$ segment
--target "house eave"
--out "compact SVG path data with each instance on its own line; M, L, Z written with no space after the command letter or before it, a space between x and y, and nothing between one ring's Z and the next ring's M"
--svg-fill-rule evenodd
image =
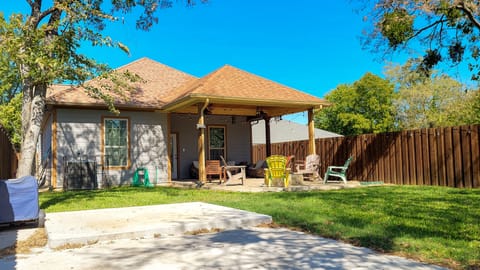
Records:
M299 101L291 101L253 98L244 98L197 94L190 94L165 105L161 109L167 112L190 113L196 113L197 104L204 103L208 98L211 108L217 109L215 114L224 114L243 115L250 116L255 115L258 110L267 111L269 116L276 116L305 111L311 109L320 109L325 106L329 106L329 103L325 102ZM232 108L229 110L225 109L227 106ZM236 111L235 108L239 108Z
M48 106L56 108L71 108L84 109L105 110L109 110L108 106L104 104L98 103L99 104L94 103L86 104L87 103L65 102L47 102L47 106ZM119 105L115 105L115 108L119 110L132 111L156 111L160 110L160 108L156 106L152 106L136 105L135 106L131 105L117 104Z

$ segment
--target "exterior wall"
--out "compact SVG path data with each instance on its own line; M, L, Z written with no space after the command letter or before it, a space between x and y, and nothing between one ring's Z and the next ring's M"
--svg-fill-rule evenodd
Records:
M52 125L53 117L50 112L40 135L40 141L38 149L37 148L38 165L41 171L42 170L41 166L45 165L46 180L51 178L52 154ZM37 172L38 175L41 172Z
M213 125L225 126L226 130L227 143L226 150L226 159L230 161L243 162L251 163L251 146L250 123L246 121L246 117L236 116L234 122L231 116L219 116L207 115L205 118L205 123L207 127ZM186 179L191 178L190 173L190 168L193 161L198 160L198 144L197 140L199 131L195 128L198 120L198 115L186 114L171 114L171 132L176 132L179 134L178 139L179 179ZM209 136L206 136L206 141Z
M122 111L118 116L104 110L62 109L57 109L57 153L57 188L62 188L64 184L64 170L67 161L74 161L85 160L97 162L97 179L99 188L105 185L129 185L136 169L140 167L146 167L150 176L150 182L157 183L168 181L167 136L167 115L162 113ZM125 170L105 168L102 172L103 161L101 152L102 132L102 117L124 117L129 119L130 133L129 132L130 147L129 151L131 166Z

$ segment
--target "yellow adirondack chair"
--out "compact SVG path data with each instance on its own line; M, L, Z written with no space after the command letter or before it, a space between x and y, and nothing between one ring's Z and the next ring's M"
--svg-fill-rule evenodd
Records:
M284 181L284 187L288 187L289 185L289 178L290 168L287 168L287 157L279 155L272 155L266 159L267 165L269 167L265 169L265 176L264 180L266 184L269 188L272 184L273 179L280 179Z

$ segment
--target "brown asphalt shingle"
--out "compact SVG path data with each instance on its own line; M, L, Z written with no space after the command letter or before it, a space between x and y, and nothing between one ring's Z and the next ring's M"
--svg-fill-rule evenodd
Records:
M165 104L165 97L171 95L174 90L179 86L190 80L195 79L195 77L147 58L142 58L117 69L119 71L123 71L127 70L140 76L144 81L144 83L137 83L134 90L129 94L129 100L126 101L116 95L112 95L116 97L115 106L136 107L159 108ZM47 96L47 102L55 104L86 105L102 105L104 102L89 96L82 87L74 87L62 85L53 85Z
M163 106L180 99L190 96L203 96L236 98L240 100L247 99L252 99L281 102L303 102L311 104L327 104L324 100L264 78L247 72L232 66L226 65L202 78L198 79L193 76L167 66L147 58L143 58L116 69L120 71L127 70L137 74L146 82L137 84L128 101L123 100L117 96L115 106L154 108L159 109ZM54 104L83 105L103 105L103 101L92 98L80 87L73 87L61 85L55 85L50 90L47 96L47 102Z
M226 65L202 78L190 82L178 88L175 92L182 93L178 98L196 94L201 95L217 97L224 97L244 99L256 99L263 100L284 101L293 102L291 101L321 103L327 103L323 100L300 91L261 77L229 65ZM174 100L168 100L169 103Z

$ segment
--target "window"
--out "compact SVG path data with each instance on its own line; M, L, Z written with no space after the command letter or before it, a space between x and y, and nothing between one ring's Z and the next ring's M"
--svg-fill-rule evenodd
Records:
M124 167L128 166L129 162L129 134L128 119L116 118L104 118L104 160L106 165L112 167Z
M225 153L226 153L225 148L226 143L225 142L225 127L215 126L210 126L209 128L208 126L209 140L209 159L212 160L220 160L221 155L226 158Z

